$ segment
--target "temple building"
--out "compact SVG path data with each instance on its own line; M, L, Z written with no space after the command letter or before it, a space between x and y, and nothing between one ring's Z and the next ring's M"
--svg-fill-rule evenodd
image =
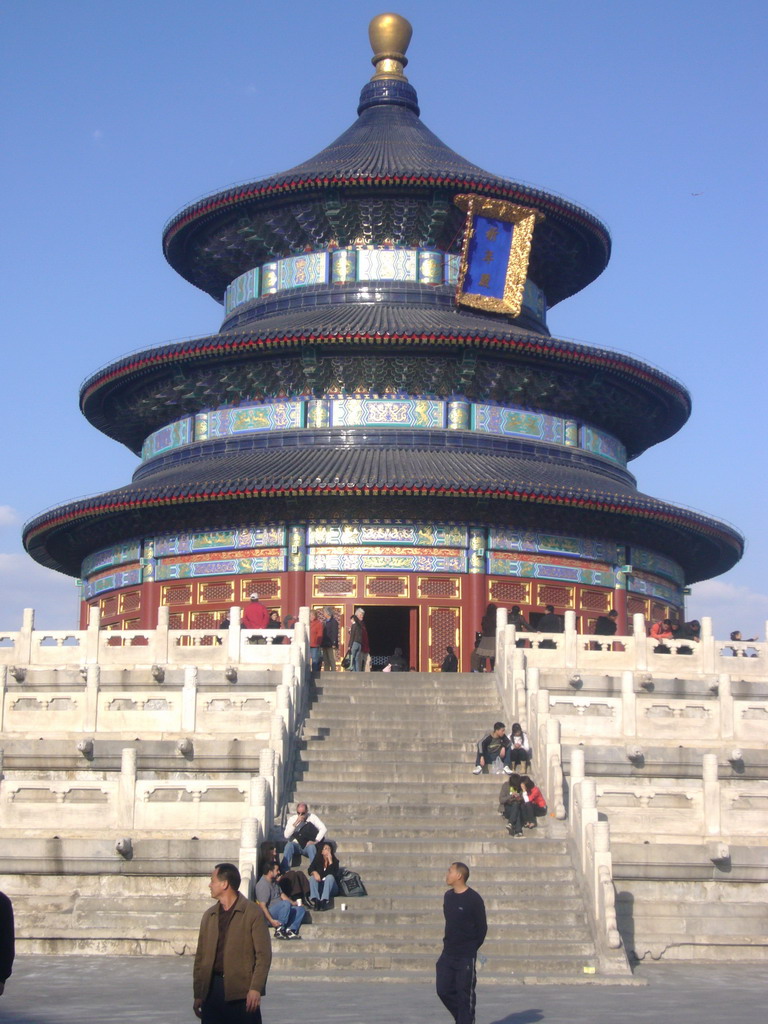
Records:
M254 591L282 617L303 605L336 607L343 621L363 606L375 657L401 646L416 669L437 669L449 644L458 648L465 670L486 604L518 605L534 623L546 604L575 611L580 630L588 632L597 616L615 607L623 624L637 611L651 618L682 615L684 587L731 569L743 552L742 536L717 520L639 492L628 462L679 431L690 415L690 395L678 381L627 355L551 337L547 310L589 285L607 267L610 236L598 219L568 201L483 170L444 145L422 122L416 92L403 73L411 28L405 18L383 14L370 24L375 75L362 89L355 122L322 152L286 172L209 195L173 216L162 235L165 257L177 272L224 307L220 333L142 351L111 363L84 382L79 401L88 421L141 458L129 485L44 512L24 527L25 548L39 563L82 580L82 622L98 606L105 628L153 627L159 606L169 606L171 628L210 629Z

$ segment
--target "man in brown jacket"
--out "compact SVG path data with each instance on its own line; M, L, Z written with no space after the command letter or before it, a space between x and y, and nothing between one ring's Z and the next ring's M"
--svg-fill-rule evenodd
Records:
M202 916L193 974L194 997L193 1010L204 1024L261 1024L260 1001L265 991L271 960L271 940L264 916L258 906L239 893L240 873L233 864L221 863L212 870L209 886L211 896L218 902Z

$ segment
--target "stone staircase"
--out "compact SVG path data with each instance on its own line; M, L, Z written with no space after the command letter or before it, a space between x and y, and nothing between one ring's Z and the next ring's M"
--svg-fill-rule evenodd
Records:
M274 943L274 971L292 975L372 976L398 981L432 973L442 942L444 877L450 862L463 859L471 868L470 883L485 899L490 928L480 961L484 982L577 981L591 975L598 962L563 824L548 816L522 840L511 839L496 808L500 776L472 774L475 740L501 716L494 678L488 674L328 674L318 677L317 695L305 724L293 800L306 802L326 823L342 864L360 872L370 895L361 899L336 898L334 910L318 915L302 929L303 942Z

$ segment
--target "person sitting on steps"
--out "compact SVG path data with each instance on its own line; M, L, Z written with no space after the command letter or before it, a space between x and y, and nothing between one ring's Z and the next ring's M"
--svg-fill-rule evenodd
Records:
M279 939L300 939L299 931L306 912L304 908L293 901L281 891L277 881L280 869L278 863L271 863L266 866L265 872L257 883L255 889L255 899L262 911L269 925L275 928L274 938Z
M516 768L522 764L525 766L524 770L528 771L530 767L531 757L531 749L527 734L523 732L521 725L518 723L514 723L511 730L509 750L507 755L506 766L513 766Z
M499 794L499 811L507 820L507 829L514 838L523 837L522 826L523 821L522 814L523 797L521 790L521 777L517 774L513 773L502 783Z
M297 850L311 862L317 853L316 844L325 838L327 829L323 822L315 815L309 812L308 805L304 802L297 804L296 813L288 819L284 832L284 837L289 841L285 844L281 865L281 869L285 872L291 868L294 854Z
M309 867L310 907L319 911L324 911L330 909L330 901L339 891L341 867L330 843L324 842L318 845L317 853Z
M510 739L505 734L505 726L503 722L495 722L492 731L485 734L477 744L476 763L472 773L479 776L485 767L490 767L498 757L503 764L503 770L508 774L512 773L509 767Z
M535 818L545 816L547 812L547 807L545 799L539 788L535 784L526 774L520 777L520 789L523 800L521 806L523 826L528 829L533 829L537 827Z

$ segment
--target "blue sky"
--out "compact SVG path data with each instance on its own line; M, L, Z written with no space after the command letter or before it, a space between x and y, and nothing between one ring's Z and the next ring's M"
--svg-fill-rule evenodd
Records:
M130 351L219 329L222 307L175 275L161 255L161 227L179 207L210 191L290 167L324 147L354 120L359 90L372 73L366 25L384 7L366 2L268 4L250 0L1 0L0 65L4 91L2 186L3 471L0 494L0 629L17 628L23 606L36 607L39 626L62 629L75 623L78 595L72 581L33 564L20 548L21 523L49 506L126 483L137 464L134 456L90 427L77 410L78 385L98 367ZM641 491L727 519L747 536L746 556L731 573L693 588L688 615L713 614L718 637L735 628L764 636L768 607L765 468L766 350L762 299L766 279L765 122L767 5L749 0L606 0L461 3L447 0L396 5L415 27L406 74L419 93L423 121L449 145L486 169L563 195L597 214L611 228L614 254L606 272L588 289L550 311L552 334L634 354L680 379L692 393L695 411L680 433L631 464Z

